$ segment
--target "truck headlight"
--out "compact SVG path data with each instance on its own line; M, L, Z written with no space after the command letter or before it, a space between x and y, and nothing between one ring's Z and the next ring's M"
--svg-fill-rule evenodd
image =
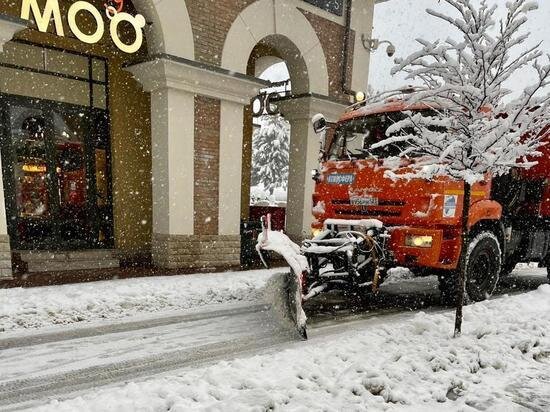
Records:
M314 238L320 235L323 231L323 229L315 228L314 228L311 230L312 238Z
M405 241L405 245L411 247L428 248L432 247L433 240L433 236L419 235L407 235Z

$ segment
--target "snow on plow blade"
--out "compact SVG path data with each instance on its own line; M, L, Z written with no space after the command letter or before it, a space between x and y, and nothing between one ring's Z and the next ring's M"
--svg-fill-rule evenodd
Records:
M271 306L271 309L278 323L285 329L297 334L302 339L307 339L306 317L302 307L302 296L300 284L298 277L292 272L278 273L271 277L268 282L266 288L266 299Z
M308 271L307 259L300 252L300 247L294 243L282 232L271 231L269 214L267 217L262 217L263 232L259 235L256 248L266 267L268 267L262 256L261 250L272 251L282 256L289 264L291 269L290 272L276 274L269 281L266 288L267 299L278 322L285 328L297 333L300 338L307 339L306 316L302 306L302 300L303 296L301 279L302 275Z

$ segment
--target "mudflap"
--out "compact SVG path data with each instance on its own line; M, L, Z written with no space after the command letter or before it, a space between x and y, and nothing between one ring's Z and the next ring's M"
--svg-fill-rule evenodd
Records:
M307 328L306 321L307 319L302 307L302 291L300 277L292 271L284 273L278 273L271 277L266 286L266 298L277 321L283 328L303 340L307 340Z

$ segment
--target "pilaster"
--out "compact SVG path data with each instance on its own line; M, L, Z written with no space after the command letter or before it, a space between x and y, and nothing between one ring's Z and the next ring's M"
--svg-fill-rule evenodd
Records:
M157 266L175 268L201 268L239 265L240 257L240 181L242 166L241 156L243 132L243 109L266 83L257 79L193 61L168 55L159 55L151 60L127 68L152 95L153 183L153 230L152 249L153 261ZM219 133L208 134L209 145L219 145L219 167L201 166L201 180L205 180L204 173L212 173L218 187L218 199L197 199L195 156L197 148L196 132L211 126L218 119L196 118L196 96L208 97L219 104ZM196 216L203 218L204 213L198 213L198 207L205 208L216 203L217 227L202 234Z
M319 144L319 139L312 129L311 120L316 113L323 113L328 122L336 122L346 106L322 96L311 95L286 101L281 104L281 112L291 125L289 181L288 185L287 208L286 231L293 240L300 241L309 237L312 220L312 206L311 199L314 189L314 183L311 177L311 170L318 168Z

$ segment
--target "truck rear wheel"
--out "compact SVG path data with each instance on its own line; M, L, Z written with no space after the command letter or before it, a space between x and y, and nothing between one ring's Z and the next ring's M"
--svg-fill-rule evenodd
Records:
M495 235L491 232L486 231L477 234L471 241L468 248L466 275L466 298L477 302L487 299L494 291L497 285L502 268L502 258L499 242ZM447 305L452 304L456 304L457 300L459 269L438 275L442 303Z

